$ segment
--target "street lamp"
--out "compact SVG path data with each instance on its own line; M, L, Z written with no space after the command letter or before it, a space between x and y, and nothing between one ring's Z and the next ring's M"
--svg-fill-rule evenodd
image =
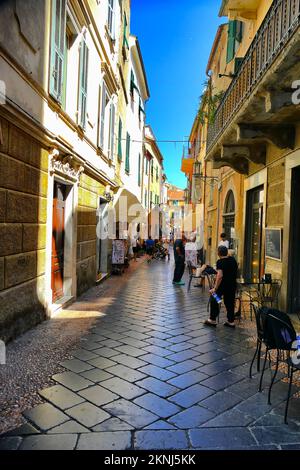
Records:
M185 202L189 202L189 200L190 192L188 188L187 187L184 191Z
M193 165L193 175L196 176L201 176L202 172L201 174L201 162L197 161L195 161Z
M217 182L219 181L218 177L210 176L203 175L201 166L202 168L201 162L197 161L193 163L193 177L195 177L206 182L206 180L212 181L213 182Z

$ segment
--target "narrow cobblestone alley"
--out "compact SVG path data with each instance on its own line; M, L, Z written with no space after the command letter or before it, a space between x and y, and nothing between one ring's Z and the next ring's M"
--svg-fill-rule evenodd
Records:
M0 439L0 449L96 449L100 450L155 449L300 449L300 423L296 419L297 414L296 399L290 400L289 425L283 425L284 402L288 385L280 380L274 385L271 407L267 403L266 389L270 379L269 370L265 377L264 392L258 393L258 374L249 380L249 362L253 354L253 342L243 320L234 331L223 327L223 314L216 329L203 326L207 313L207 293L193 287L188 294L187 287L172 286L173 262L154 261L149 265L143 260L139 268L134 271L124 288L100 311L106 313L96 321L89 333L83 337L77 349L71 352L73 358L62 363L65 371L54 376L55 386L39 391L45 402L24 413L28 423ZM82 299L89 299L94 309L100 298L97 289L92 289L93 295L87 293ZM118 283L118 276L112 279Z

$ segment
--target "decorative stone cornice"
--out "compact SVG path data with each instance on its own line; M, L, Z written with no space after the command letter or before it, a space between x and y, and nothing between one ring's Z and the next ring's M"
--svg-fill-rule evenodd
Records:
M84 166L77 162L75 158L71 155L61 156L57 149L53 149L50 155L50 174L57 174L74 182L79 182L81 174L84 172Z

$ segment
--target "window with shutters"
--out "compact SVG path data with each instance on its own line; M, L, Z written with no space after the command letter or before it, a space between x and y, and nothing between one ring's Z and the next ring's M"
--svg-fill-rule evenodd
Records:
M125 170L128 174L130 170L130 136L128 132L127 131L126 142L126 155L125 166Z
M124 26L123 43L123 47L127 47L127 49L129 49L128 38L127 40L128 24L126 15L124 12Z
M62 104L63 96L64 70L65 68L65 51L66 29L66 0L52 0L52 16L51 39L50 74L50 94L58 101Z
M99 88L99 128L98 141L98 145L103 151L104 149L105 126L105 121L106 107L109 101L109 98L107 92L105 83L103 81L102 87Z
M145 159L145 174L148 175L148 160L146 156Z
M242 42L243 32L243 23L237 20L232 20L234 21L229 21L228 28L228 32L227 53L227 63L231 62L234 58L240 43Z
M110 107L109 127L109 142L108 155L111 160L113 160L114 153L115 131L115 106L113 102L111 100Z
M112 39L115 39L115 9L114 11L115 5L115 0L108 0L108 13L107 24L108 30Z
M119 161L122 161L122 121L120 117L119 120L118 137L118 157Z
M156 180L158 183L159 177L159 171L157 170L159 170L157 166L156 168Z
M147 190L145 190L145 208L147 208L148 199L147 196Z
M78 110L78 122L80 126L84 129L86 128L87 102L88 75L89 51L86 42L85 36L81 42L80 49L80 61L79 65L80 69L79 78L79 87Z
M138 161L138 186L141 186L141 155L139 152Z

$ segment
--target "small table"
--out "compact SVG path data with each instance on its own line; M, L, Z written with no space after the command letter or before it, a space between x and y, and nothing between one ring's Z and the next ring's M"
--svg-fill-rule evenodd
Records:
M239 302L239 306L235 315L237 317L241 317L242 301L249 302L250 308L250 317L252 321L252 305L255 301L259 306L270 306L271 308L275 305L278 309L278 298L281 286L281 280L273 280L270 282L266 282L262 280L253 279L253 280L246 279L240 278L242 279L237 279L237 294L238 294L236 298ZM242 297L245 293L248 298L244 301Z

